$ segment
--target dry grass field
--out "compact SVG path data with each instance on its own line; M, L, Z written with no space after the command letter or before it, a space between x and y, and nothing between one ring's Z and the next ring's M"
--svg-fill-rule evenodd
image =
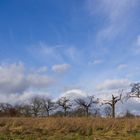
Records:
M47 118L22 118L18 117L20 118L0 118L0 140L140 140L140 119L136 118L130 119L117 119L89 118L67 118L63 117L59 118L51 118L53 117Z

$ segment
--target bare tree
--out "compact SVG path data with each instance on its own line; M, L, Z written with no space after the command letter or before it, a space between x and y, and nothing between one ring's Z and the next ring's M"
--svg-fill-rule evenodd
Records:
M93 116L96 117L100 117L101 115L100 108L97 107L93 109Z
M69 99L66 97L62 97L58 100L57 104L62 108L64 112L64 116L68 115L67 114L67 111L71 108L72 104L71 105L70 99Z
M128 99L132 97L140 98L140 83L134 83L130 85L132 86L130 87L132 87L130 92L129 92L127 97Z
M80 117L85 115L85 112L83 108L79 108L79 107L75 109L71 112L72 117L73 116L75 116Z
M54 109L54 105L55 103L49 98L42 98L42 106L43 112L46 112L48 117L49 115L50 117L50 112Z
M111 106L112 110L112 117L115 118L115 106L118 101L121 101L122 97L122 93L118 96L116 96L112 95L112 99L110 100L103 100L102 104L107 104Z
M11 107L12 109L12 105L7 103L0 103L0 112L7 112Z
M111 115L112 112L112 109L110 105L109 107L108 104L104 109L104 113L107 117L111 117L112 113Z
M27 117L31 116L32 112L31 114L31 106L27 104L22 104L18 106L18 109L21 115Z
M89 96L86 98L79 98L74 101L79 105L79 107L83 108L84 112L85 110L85 115L88 116L89 114L89 110L95 102L96 104L97 102L97 100L94 100L94 96Z
M36 118L36 116L40 115L42 107L42 101L40 97L34 97L33 99L32 97L31 104L31 109L32 113Z
M129 118L134 118L136 116L128 110L127 110L124 116L124 117Z
M13 108L11 104L5 103L0 103L0 115L3 116L9 116L10 114L10 109L12 109Z

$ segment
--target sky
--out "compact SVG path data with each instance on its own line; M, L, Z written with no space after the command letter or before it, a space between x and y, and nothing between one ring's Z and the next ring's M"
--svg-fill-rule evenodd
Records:
M89 0L26 0L0 0L0 102L6 102L17 103L26 100L31 97L36 95L49 96L56 98L69 94L70 96L89 95L94 95L98 97L105 98L111 97L112 91L115 95L121 89L125 89L129 87L131 83L140 81L140 10L140 0ZM129 104L131 107L133 112L136 113L140 112L138 105L139 100L135 99L124 105L124 109Z

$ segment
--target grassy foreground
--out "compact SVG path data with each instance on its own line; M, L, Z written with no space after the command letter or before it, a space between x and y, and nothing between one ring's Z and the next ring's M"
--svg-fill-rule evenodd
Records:
M140 119L136 118L130 119L117 119L85 118L66 118L60 117L62 118L0 118L0 140L140 140Z

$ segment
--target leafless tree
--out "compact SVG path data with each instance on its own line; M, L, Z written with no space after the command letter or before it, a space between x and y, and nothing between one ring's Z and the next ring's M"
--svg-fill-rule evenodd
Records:
M107 105L104 109L104 113L107 117L111 117L111 114L112 110L111 106L109 106Z
M31 109L32 113L35 117L41 114L42 105L42 101L40 97L34 97L33 99L32 97L31 104Z
M128 96L127 97L128 99L132 97L140 98L140 83L134 83L132 84L131 85L131 90L132 91L128 92Z
M22 104L18 106L18 109L21 115L27 117L31 116L32 115L31 111L32 113L31 108L31 106L27 104Z
M11 104L5 103L0 103L0 115L3 116L9 116L10 114L10 109L12 109L13 108Z
M63 109L64 113L64 117L65 116L67 115L67 111L71 108L72 104L71 105L70 99L69 99L66 97L61 97L57 102L58 106L59 106Z
M96 107L93 109L93 116L96 117L100 117L101 115L100 108Z
M71 112L72 116L75 116L80 117L85 115L85 112L83 108L79 108L79 106L77 109L77 107Z
M124 117L129 118L134 118L136 116L128 110L127 110L124 116Z
M0 103L0 116L8 116L13 117L21 115L20 114L19 110L18 109L15 105L12 105L8 103Z
M83 108L84 112L85 110L85 115L88 116L89 114L89 110L95 102L96 104L97 102L97 100L94 100L94 96L89 96L86 98L79 98L74 101L80 106L78 107Z
M53 109L54 111L55 105L54 107L55 103L49 98L42 98L42 106L43 112L47 113L47 116L50 116L50 113Z
M12 109L12 105L7 103L0 103L0 112L7 112L11 107Z
M121 101L122 97L122 93L118 96L114 96L112 93L112 99L110 100L103 100L102 104L107 104L111 106L112 110L112 117L115 118L115 106L117 102Z

